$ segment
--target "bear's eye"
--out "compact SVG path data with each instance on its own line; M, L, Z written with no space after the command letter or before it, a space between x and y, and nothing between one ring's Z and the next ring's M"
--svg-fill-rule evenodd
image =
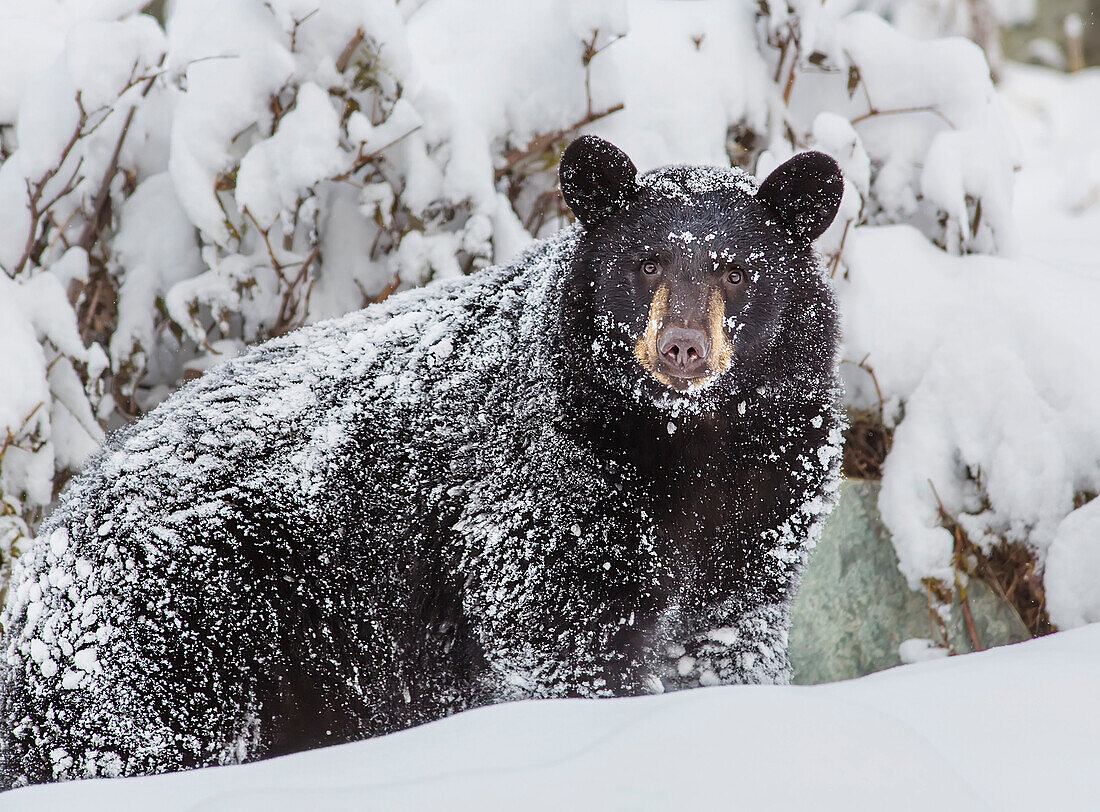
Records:
M654 275L658 273L659 269L658 265L655 261L647 260L642 263L640 267L643 274L648 275Z
M739 285L743 280L743 272L738 269L732 269L728 271L726 278L728 283L732 285Z

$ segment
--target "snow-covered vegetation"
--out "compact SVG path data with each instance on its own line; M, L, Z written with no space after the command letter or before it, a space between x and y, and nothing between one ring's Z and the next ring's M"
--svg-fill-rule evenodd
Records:
M762 176L795 152L812 147L833 154L846 174L846 192L838 220L819 242L844 310L849 407L893 443L883 465L881 508L909 583L943 603L1004 549L1019 550L1045 584L1050 620L1062 628L1100 620L1100 502L1100 345L1091 311L1100 286L1100 151L1094 137L1100 78L1088 73L1072 78L1007 66L998 90L981 49L967 39L918 36L971 32L953 23L921 31L911 3L532 0L521 4L505 0L174 0L164 26L141 12L142 0L5 0L0 6L0 513L0 560L9 567L59 490L99 446L106 431L153 407L182 383L250 343L383 299L394 291L501 262L568 221L553 175L561 148L579 132L597 132L625 148L642 171L673 162L736 164ZM990 6L1003 20L1027 11L1002 1Z

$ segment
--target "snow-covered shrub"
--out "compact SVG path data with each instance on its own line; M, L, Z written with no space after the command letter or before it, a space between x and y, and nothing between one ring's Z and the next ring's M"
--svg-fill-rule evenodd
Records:
M560 151L582 129L621 144L643 171L672 162L732 163L763 175L795 152L813 147L833 154L847 175L842 214L821 240L849 322L850 405L901 431L911 416L915 446L937 449L929 465L989 471L988 453L962 451L963 437L941 430L948 414L920 423L918 388L934 354L907 353L891 367L892 342L866 326L894 306L895 289L878 280L931 267L969 273L972 255L1013 251L1012 174L1020 158L981 49L965 38L929 39L902 32L860 7L887 12L902 23L901 4L642 0L483 0L174 0L164 27L140 12L140 0L12 2L0 9L0 316L0 334L8 343L0 365L0 553L27 537L58 488L101 442L104 429L147 410L191 376L247 344L384 298L394 291L505 260L532 238L549 234L567 221L553 175ZM903 454L886 465L885 512L914 587L927 577L949 584L939 536L917 531L941 526L930 492L889 484L891 470L925 470ZM914 348L939 319L893 319L900 345ZM963 514L962 490L982 491L971 477L935 483L949 510ZM992 526L1014 521L1004 495L986 492ZM938 386L982 392L963 369L952 369ZM1046 526L1073 510L1064 500L1048 505ZM1031 541L1026 520L1013 537ZM903 520L908 505L920 522Z

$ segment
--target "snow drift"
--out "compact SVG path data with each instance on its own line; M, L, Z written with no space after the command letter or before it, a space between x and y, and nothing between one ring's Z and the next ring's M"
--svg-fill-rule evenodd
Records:
M787 810L1092 810L1100 785L1095 766L1100 758L1100 744L1089 721L1100 713L1095 674L1100 673L1100 624L1015 646L893 669L849 682L810 687L743 686L701 689L655 697L608 700L551 700L498 705L378 739L252 764L145 778L83 782L17 790L3 797L8 812L65 807L85 811L155 808L163 812L325 809L668 809L692 807Z

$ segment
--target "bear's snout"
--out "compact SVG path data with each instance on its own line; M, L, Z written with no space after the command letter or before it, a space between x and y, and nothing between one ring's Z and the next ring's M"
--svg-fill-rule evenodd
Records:
M700 330L677 326L672 326L665 329L658 339L657 345L658 353L661 364L669 375L679 378L693 378L707 373L707 358L709 354L709 342L705 333Z

